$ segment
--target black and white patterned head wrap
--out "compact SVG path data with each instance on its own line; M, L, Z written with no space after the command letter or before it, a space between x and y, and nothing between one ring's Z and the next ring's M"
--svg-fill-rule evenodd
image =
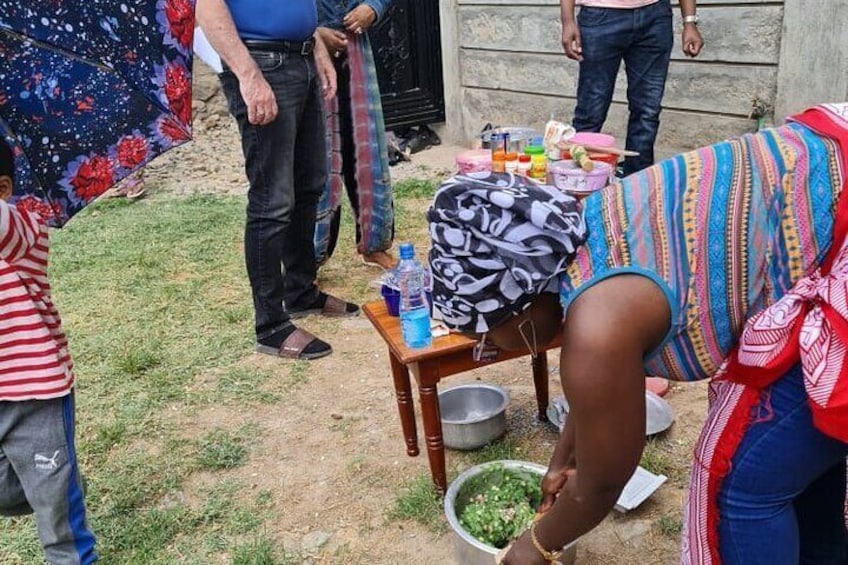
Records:
M523 177L510 174L473 173L451 178L441 186L427 215L432 243L429 259L433 278L433 303L447 325L464 332L484 333L525 310L533 297L543 292L558 292L558 278L587 237L581 208L575 199L554 188L537 184Z

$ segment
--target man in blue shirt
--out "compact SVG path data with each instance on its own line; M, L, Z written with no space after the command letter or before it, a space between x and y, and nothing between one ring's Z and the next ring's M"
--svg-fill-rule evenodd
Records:
M231 111L239 126L249 183L245 245L246 264L254 301L257 351L287 358L315 359L332 353L330 345L292 324L291 319L313 313L329 316L357 315L359 307L319 291L315 283L317 268L313 243L317 202L322 193L327 174L321 96L334 97L337 77L325 45L314 38L317 25L316 0L197 0L197 16L202 29L225 63L220 78Z

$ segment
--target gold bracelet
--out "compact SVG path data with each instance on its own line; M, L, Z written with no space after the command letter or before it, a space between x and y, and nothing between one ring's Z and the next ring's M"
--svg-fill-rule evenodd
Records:
M538 520L534 520L530 529L530 533L532 542L537 551L541 554L546 561L551 562L557 561L561 556L563 552L562 550L554 551L548 551L542 546L537 537L535 530Z

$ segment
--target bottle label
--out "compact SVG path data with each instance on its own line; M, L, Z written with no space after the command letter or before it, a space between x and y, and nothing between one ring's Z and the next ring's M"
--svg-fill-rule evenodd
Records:
M407 311L401 313L401 328L404 341L409 348L422 348L430 345L432 341L432 336L428 309L425 307Z

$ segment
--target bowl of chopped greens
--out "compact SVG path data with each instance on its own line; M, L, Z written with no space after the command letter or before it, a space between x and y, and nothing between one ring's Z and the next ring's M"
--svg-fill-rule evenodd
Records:
M446 518L455 535L455 547L457 562L466 565L492 565L498 552L520 536L531 524L542 497L540 484L546 468L530 462L503 460L478 465L465 471L451 483L445 496L444 503ZM576 552L576 541L566 547L560 561L565 565L573 564Z

